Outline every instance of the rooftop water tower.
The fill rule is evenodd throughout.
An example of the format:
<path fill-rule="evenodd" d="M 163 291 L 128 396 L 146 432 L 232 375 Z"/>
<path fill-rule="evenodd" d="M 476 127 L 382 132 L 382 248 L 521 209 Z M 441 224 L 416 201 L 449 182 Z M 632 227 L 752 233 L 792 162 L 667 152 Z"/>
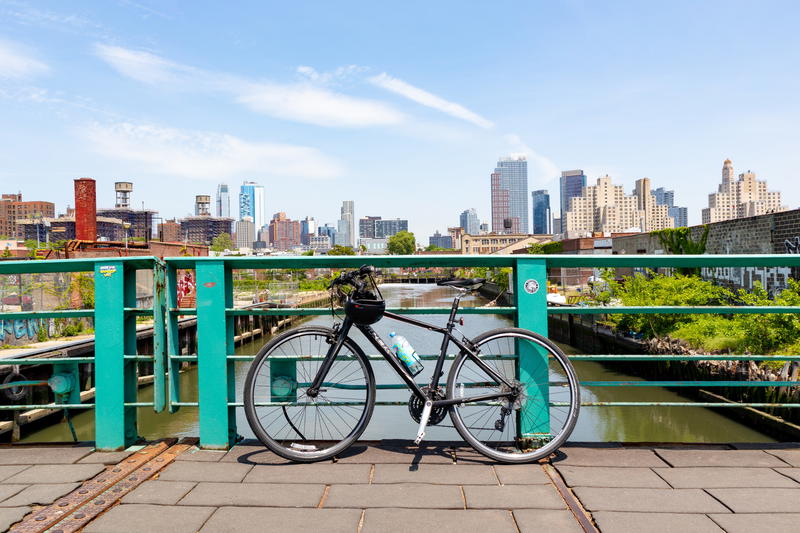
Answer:
<path fill-rule="evenodd" d="M 210 209 L 211 199 L 211 195 L 197 195 L 195 205 L 195 216 L 210 216 L 211 213 Z"/>
<path fill-rule="evenodd" d="M 130 209 L 130 196 L 133 189 L 133 182 L 115 182 L 116 201 L 115 208 Z"/>

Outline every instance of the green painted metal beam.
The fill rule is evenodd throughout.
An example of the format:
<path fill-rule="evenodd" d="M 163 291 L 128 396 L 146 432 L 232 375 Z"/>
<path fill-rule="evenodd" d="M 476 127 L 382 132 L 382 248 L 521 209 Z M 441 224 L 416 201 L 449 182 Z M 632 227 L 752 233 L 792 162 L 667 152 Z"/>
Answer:
<path fill-rule="evenodd" d="M 154 389 L 153 406 L 155 412 L 161 412 L 165 410 L 167 403 L 166 378 L 167 366 L 166 311 L 167 306 L 166 295 L 166 266 L 163 261 L 159 260 L 154 263 L 153 278 L 154 296 L 152 313 L 154 321 L 153 326 L 153 372 L 154 380 L 153 385 Z"/>
<path fill-rule="evenodd" d="M 58 318 L 71 318 L 94 317 L 94 309 L 82 309 L 78 310 L 72 309 L 68 310 L 48 310 L 34 311 L 12 312 L 0 312 L 0 320 L 33 319 Z"/>
<path fill-rule="evenodd" d="M 550 314 L 796 314 L 800 313 L 800 307 L 784 306 L 635 306 L 581 307 L 551 306 L 546 310 Z"/>
<path fill-rule="evenodd" d="M 550 432 L 550 413 L 547 407 L 549 400 L 548 374 L 549 370 L 547 353 L 530 342 L 517 341 L 518 364 L 516 366 L 517 378 L 523 383 L 527 383 L 527 400 L 522 410 L 517 412 L 517 427 L 521 437 Z M 517 309 L 516 320 L 517 326 L 547 337 L 548 333 L 547 304 L 546 300 L 547 286 L 547 271 L 545 262 L 535 256 L 522 256 L 517 261 L 514 271 L 513 290 Z"/>
<path fill-rule="evenodd" d="M 136 388 L 135 361 L 126 361 L 123 355 L 136 353 L 135 317 L 127 317 L 123 308 L 130 300 L 132 294 L 135 304 L 135 270 L 126 270 L 124 261 L 108 260 L 95 262 L 95 385 L 96 389 L 95 430 L 96 447 L 101 450 L 122 450 L 131 445 L 137 438 L 136 409 L 124 407 L 125 401 L 135 401 Z M 133 346 L 131 350 L 131 337 Z"/>
<path fill-rule="evenodd" d="M 287 316 L 330 315 L 331 311 L 329 307 L 323 308 L 261 308 L 257 309 L 247 308 L 226 309 L 228 316 Z M 516 307 L 463 307 L 459 309 L 459 314 L 470 315 L 481 315 L 485 314 L 496 315 L 513 315 L 516 311 Z M 387 311 L 399 314 L 450 314 L 450 307 L 400 307 L 396 308 L 386 308 Z M 185 314 L 186 309 L 171 309 L 173 313 Z M 337 313 L 342 314 L 342 310 L 338 308 Z"/>
<path fill-rule="evenodd" d="M 200 444 L 203 448 L 216 449 L 227 449 L 235 443 L 236 435 L 236 426 L 235 413 L 228 407 L 230 383 L 233 378 L 229 373 L 229 367 L 234 363 L 227 360 L 226 354 L 234 350 L 228 344 L 233 342 L 232 318 L 226 317 L 225 310 L 231 299 L 231 287 L 225 261 L 198 261 L 196 270 L 197 284 L 198 379 L 200 384 L 198 396 L 200 411 Z"/>
<path fill-rule="evenodd" d="M 167 380 L 167 400 L 169 413 L 175 413 L 181 407 L 176 403 L 180 401 L 180 372 L 181 360 L 179 359 L 181 352 L 179 323 L 177 314 L 168 313 L 165 318 L 167 366 L 168 373 Z M 165 281 L 166 286 L 165 293 L 165 304 L 167 308 L 177 307 L 178 303 L 177 288 L 177 269 L 170 264 L 166 264 Z M 197 360 L 195 355 L 192 360 Z"/>
<path fill-rule="evenodd" d="M 800 361 L 800 356 L 796 355 L 704 355 L 664 355 L 646 354 L 634 355 L 605 354 L 601 355 L 568 355 L 570 361 L 671 361 L 680 362 L 685 361 Z"/>
<path fill-rule="evenodd" d="M 580 384 L 587 387 L 787 387 L 800 386 L 800 381 L 715 381 L 711 380 L 685 381 L 649 381 L 581 381 Z"/>
<path fill-rule="evenodd" d="M 92 259 L 33 260 L 0 261 L 0 275 L 17 274 L 58 273 L 75 272 L 93 272 L 97 263 L 107 262 L 102 258 Z M 125 263 L 129 268 L 142 270 L 151 269 L 155 258 L 148 256 L 138 256 L 136 257 L 114 257 L 114 261 Z"/>
<path fill-rule="evenodd" d="M 739 403 L 697 402 L 581 402 L 581 406 L 592 407 L 693 407 L 716 408 L 741 408 L 745 407 L 760 408 L 800 408 L 800 403 L 765 403 L 761 402 Z M 567 402 L 551 402 L 551 406 L 567 406 Z"/>
<path fill-rule="evenodd" d="M 319 268 L 354 269 L 366 264 L 380 268 L 395 267 L 511 267 L 519 257 L 518 255 L 413 255 L 411 256 L 261 256 L 239 257 L 182 257 L 166 258 L 167 262 L 181 269 L 191 269 L 204 262 L 211 262 L 221 260 L 231 269 L 272 269 Z"/>

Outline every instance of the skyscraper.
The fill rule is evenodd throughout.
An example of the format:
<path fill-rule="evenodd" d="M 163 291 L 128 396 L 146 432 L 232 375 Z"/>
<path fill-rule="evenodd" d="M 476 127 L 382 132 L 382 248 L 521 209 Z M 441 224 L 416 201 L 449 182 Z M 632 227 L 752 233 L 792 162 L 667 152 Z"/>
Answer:
<path fill-rule="evenodd" d="M 533 234 L 552 234 L 552 221 L 549 192 L 546 190 L 537 190 L 532 192 L 532 206 Z"/>
<path fill-rule="evenodd" d="M 675 220 L 675 227 L 683 227 L 688 226 L 688 209 L 685 207 L 674 206 L 674 199 L 675 195 L 674 190 L 667 190 L 661 187 L 654 190 L 653 193 L 656 199 L 657 205 L 664 205 L 668 206 L 668 210 L 669 216 Z"/>
<path fill-rule="evenodd" d="M 216 207 L 217 217 L 230 218 L 230 199 L 228 185 L 226 184 L 219 184 L 217 189 L 216 202 Z"/>
<path fill-rule="evenodd" d="M 301 244 L 306 245 L 310 245 L 310 237 L 316 234 L 316 220 L 312 217 L 307 217 L 300 221 L 301 226 L 301 230 L 300 234 Z"/>
<path fill-rule="evenodd" d="M 248 216 L 236 222 L 235 226 L 236 244 L 237 248 L 252 248 L 253 244 L 256 239 L 256 229 L 251 217 Z"/>
<path fill-rule="evenodd" d="M 464 233 L 471 235 L 476 235 L 480 233 L 480 224 L 478 216 L 474 208 L 471 208 L 464 211 L 460 214 L 460 227 L 464 229 Z"/>
<path fill-rule="evenodd" d="M 239 203 L 239 219 L 243 219 L 246 215 L 252 217 L 254 223 L 256 228 L 260 228 L 266 224 L 264 187 L 252 182 L 245 182 L 240 186 Z"/>
<path fill-rule="evenodd" d="M 345 246 L 355 247 L 356 236 L 355 231 L 354 206 L 354 201 L 343 201 L 341 209 L 341 215 L 337 225 L 337 230 L 336 243 Z"/>
<path fill-rule="evenodd" d="M 582 195 L 582 189 L 586 186 L 587 178 L 582 170 L 570 170 L 568 171 L 563 171 L 560 180 L 560 218 L 563 224 L 566 212 L 570 210 L 570 198 L 574 197 L 578 197 Z"/>
<path fill-rule="evenodd" d="M 492 225 L 492 232 L 503 233 L 527 233 L 529 228 L 528 219 L 528 210 L 527 161 L 525 156 L 511 156 L 500 158 L 494 171 L 491 175 Z"/>
<path fill-rule="evenodd" d="M 750 171 L 740 174 L 738 180 L 734 181 L 734 169 L 731 161 L 727 159 L 723 163 L 722 182 L 718 187 L 718 191 L 708 195 L 708 207 L 702 210 L 702 222 L 706 224 L 731 219 L 755 216 L 775 212 L 785 211 L 787 208 L 781 204 L 781 192 L 768 191 L 766 181 L 756 180 L 756 174 Z"/>

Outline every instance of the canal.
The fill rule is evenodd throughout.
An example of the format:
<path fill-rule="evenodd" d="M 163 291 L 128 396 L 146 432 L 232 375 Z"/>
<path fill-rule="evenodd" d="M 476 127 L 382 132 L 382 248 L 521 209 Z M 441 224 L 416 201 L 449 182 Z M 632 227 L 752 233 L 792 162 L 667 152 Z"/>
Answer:
<path fill-rule="evenodd" d="M 709 409 L 693 407 L 583 407 L 571 440 L 586 442 L 618 441 L 625 442 L 770 442 L 774 439 Z M 176 413 L 155 413 L 149 408 L 139 408 L 139 432 L 146 439 L 199 435 L 197 408 L 183 407 Z M 455 290 L 431 285 L 386 284 L 381 288 L 389 306 L 416 307 L 433 307 L 450 306 Z M 369 426 L 362 438 L 369 440 L 385 438 L 413 439 L 417 429 L 405 406 L 376 407 Z M 688 401 L 674 391 L 656 387 L 588 387 L 581 390 L 582 401 L 652 401 L 665 402 Z M 394 331 L 406 337 L 419 353 L 431 354 L 438 353 L 441 337 L 412 326 L 383 319 L 373 328 L 387 340 L 389 332 Z M 578 361 L 575 366 L 581 381 L 640 381 L 640 378 L 609 370 L 599 363 Z M 460 328 L 468 338 L 494 328 L 514 325 L 512 319 L 505 316 L 481 315 L 464 315 L 465 324 Z M 72 438 L 64 422 L 28 434 L 22 441 L 39 442 L 67 441 Z M 94 430 L 93 412 L 87 411 L 72 416 L 78 438 L 85 441 L 93 440 Z M 197 401 L 196 367 L 181 373 L 182 401 Z M 447 417 L 440 426 L 429 428 L 426 440 L 461 440 L 454 429 L 444 426 L 450 424 Z M 375 361 L 373 365 L 377 383 L 401 383 L 386 363 Z M 379 390 L 377 400 L 406 401 L 411 393 L 404 390 Z M 241 400 L 241 388 L 249 363 L 239 361 L 236 365 L 237 399 Z M 240 434 L 248 438 L 253 438 L 242 409 L 237 409 L 237 426 Z M 267 339 L 263 338 L 237 348 L 237 354 L 255 354 Z M 485 300 L 477 295 L 462 299 L 462 306 L 485 305 Z M 331 326 L 330 315 L 310 318 L 304 323 Z M 152 401 L 153 387 L 145 387 L 139 390 L 139 401 Z M 423 320 L 442 325 L 447 320 L 445 315 L 417 316 Z M 352 337 L 370 353 L 370 344 L 355 330 Z M 425 361 L 426 368 L 421 375 L 428 379 L 435 361 Z M 569 346 L 561 345 L 566 353 L 578 353 Z"/>

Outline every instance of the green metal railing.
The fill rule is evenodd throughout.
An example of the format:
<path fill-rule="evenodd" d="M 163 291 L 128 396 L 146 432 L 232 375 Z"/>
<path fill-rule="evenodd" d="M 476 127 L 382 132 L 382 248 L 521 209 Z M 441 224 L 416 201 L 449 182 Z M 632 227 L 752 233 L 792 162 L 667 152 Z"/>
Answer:
<path fill-rule="evenodd" d="M 548 307 L 546 303 L 547 268 L 770 267 L 800 267 L 799 255 L 654 256 L 536 255 L 486 256 L 430 256 L 310 257 L 217 257 L 144 258 L 0 262 L 0 275 L 51 272 L 94 272 L 96 309 L 74 310 L 0 313 L 0 319 L 94 317 L 96 338 L 95 357 L 0 361 L 1 365 L 35 364 L 72 365 L 95 363 L 96 402 L 82 404 L 72 391 L 69 401 L 34 407 L 63 408 L 95 408 L 96 444 L 99 449 L 118 449 L 133 443 L 137 437 L 136 407 L 146 406 L 175 413 L 181 407 L 198 408 L 201 446 L 208 448 L 226 448 L 234 444 L 237 434 L 235 409 L 242 404 L 235 399 L 235 363 L 253 358 L 234 354 L 234 318 L 238 316 L 320 315 L 330 313 L 328 308 L 293 308 L 243 309 L 233 307 L 233 270 L 254 269 L 356 268 L 367 262 L 379 268 L 406 267 L 511 267 L 514 306 L 506 307 L 462 308 L 462 314 L 499 314 L 513 316 L 518 326 L 546 335 L 549 315 L 572 314 L 714 313 L 719 314 L 768 313 L 800 313 L 800 307 L 693 306 L 689 307 Z M 573 361 L 799 361 L 800 356 L 770 355 L 601 355 L 571 355 Z M 660 381 L 590 381 L 581 384 L 594 387 L 797 387 L 796 381 Z M 783 407 L 798 408 L 800 403 L 662 402 L 586 402 L 582 405 L 613 406 Z M 184 360 L 198 363 L 198 401 L 186 401 L 181 395 L 179 369 Z M 196 308 L 178 308 L 177 277 L 179 270 L 195 270 Z M 136 354 L 136 316 L 154 316 L 154 350 L 152 354 Z M 143 361 L 154 363 L 154 402 L 137 402 L 137 363 Z M 178 316 L 197 316 L 197 355 L 181 354 Z M 135 271 L 152 271 L 154 290 L 153 308 L 136 309 Z M 516 356 L 521 375 L 540 375 L 547 362 L 540 353 L 524 352 Z M 449 308 L 391 308 L 400 314 L 447 314 Z M 27 409 L 35 406 L 15 405 L 0 409 Z M 538 428 L 522 428 L 523 432 L 535 432 Z"/>

